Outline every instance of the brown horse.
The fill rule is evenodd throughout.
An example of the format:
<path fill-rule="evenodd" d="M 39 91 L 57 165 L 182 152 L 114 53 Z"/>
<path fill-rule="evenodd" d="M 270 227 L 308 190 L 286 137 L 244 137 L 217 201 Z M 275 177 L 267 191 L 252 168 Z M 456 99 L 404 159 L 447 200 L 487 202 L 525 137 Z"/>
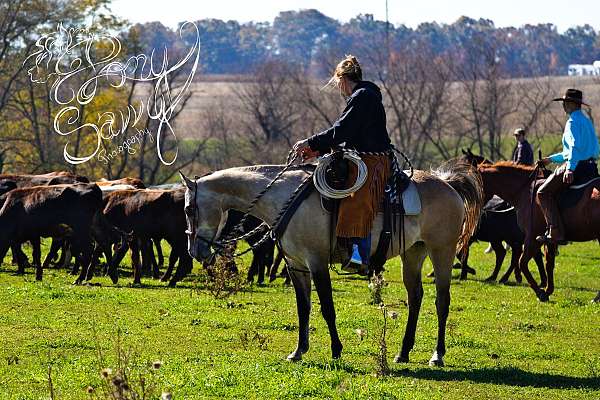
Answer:
<path fill-rule="evenodd" d="M 478 169 L 481 174 L 486 201 L 495 194 L 504 199 L 516 207 L 519 225 L 525 234 L 524 249 L 519 261 L 519 268 L 536 294 L 540 301 L 547 301 L 554 290 L 554 270 L 557 245 L 550 245 L 546 246 L 546 262 L 547 284 L 546 288 L 541 288 L 534 279 L 528 269 L 528 262 L 540 248 L 541 244 L 535 240 L 536 236 L 544 233 L 546 225 L 541 209 L 534 192 L 544 180 L 538 178 L 538 172 L 534 167 L 519 165 L 509 162 L 498 162 L 491 165 L 480 164 Z M 561 216 L 565 224 L 566 239 L 570 241 L 581 242 L 600 239 L 600 181 L 596 181 L 583 188 L 584 192 L 580 199 L 575 206 L 561 210 Z"/>

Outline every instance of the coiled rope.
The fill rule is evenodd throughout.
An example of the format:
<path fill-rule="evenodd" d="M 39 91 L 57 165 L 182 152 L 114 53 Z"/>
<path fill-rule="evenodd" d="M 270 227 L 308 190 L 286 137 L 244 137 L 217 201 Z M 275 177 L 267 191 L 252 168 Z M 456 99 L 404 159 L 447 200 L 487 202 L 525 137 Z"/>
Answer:
<path fill-rule="evenodd" d="M 326 172 L 327 168 L 334 160 L 334 154 L 332 153 L 327 154 L 320 158 L 319 157 L 318 163 L 313 175 L 313 180 L 315 187 L 320 193 L 326 197 L 334 199 L 341 199 L 349 196 L 357 191 L 363 186 L 366 181 L 368 173 L 367 166 L 357 153 L 353 151 L 344 151 L 343 158 L 353 163 L 357 166 L 358 172 L 355 183 L 350 187 L 346 189 L 337 189 L 330 187 L 326 180 Z"/>

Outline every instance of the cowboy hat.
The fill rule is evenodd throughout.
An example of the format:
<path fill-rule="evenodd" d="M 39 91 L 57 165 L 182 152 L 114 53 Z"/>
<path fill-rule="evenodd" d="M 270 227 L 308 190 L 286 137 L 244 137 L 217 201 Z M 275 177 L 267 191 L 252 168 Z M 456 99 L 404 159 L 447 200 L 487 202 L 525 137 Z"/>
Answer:
<path fill-rule="evenodd" d="M 518 135 L 522 134 L 525 135 L 526 133 L 526 129 L 522 127 L 518 127 L 520 128 L 515 129 L 513 133 L 513 135 L 517 136 Z"/>
<path fill-rule="evenodd" d="M 583 94 L 581 90 L 575 89 L 570 89 L 572 88 L 568 89 L 567 89 L 564 96 L 559 98 L 555 98 L 551 101 L 570 101 L 588 106 L 590 106 L 589 105 L 583 102 Z"/>

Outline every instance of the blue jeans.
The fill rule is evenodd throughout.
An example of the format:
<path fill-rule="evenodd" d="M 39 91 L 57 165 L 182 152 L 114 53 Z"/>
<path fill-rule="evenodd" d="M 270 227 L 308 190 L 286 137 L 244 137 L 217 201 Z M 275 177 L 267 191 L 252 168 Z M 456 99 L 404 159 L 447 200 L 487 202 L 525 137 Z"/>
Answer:
<path fill-rule="evenodd" d="M 358 245 L 358 250 L 362 260 L 363 264 L 369 265 L 369 263 L 371 248 L 371 233 L 367 237 L 363 238 L 352 238 L 352 243 Z"/>

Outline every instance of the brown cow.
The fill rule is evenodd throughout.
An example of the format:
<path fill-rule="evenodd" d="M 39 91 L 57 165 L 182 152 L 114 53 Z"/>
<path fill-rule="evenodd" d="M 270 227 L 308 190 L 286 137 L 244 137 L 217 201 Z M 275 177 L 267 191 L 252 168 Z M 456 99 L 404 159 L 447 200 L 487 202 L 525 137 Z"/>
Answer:
<path fill-rule="evenodd" d="M 133 252 L 134 274 L 134 284 L 140 284 L 141 273 L 139 260 L 137 256 L 139 249 L 143 250 L 142 256 L 149 256 L 148 243 L 151 247 L 151 240 L 165 239 L 172 247 L 170 263 L 180 259 L 175 276 L 170 280 L 169 285 L 173 286 L 192 269 L 192 260 L 187 252 L 187 240 L 185 235 L 186 223 L 184 211 L 184 190 L 143 190 L 138 189 L 134 190 L 120 190 L 108 194 L 105 201 L 104 213 L 109 221 L 111 223 L 121 230 L 132 234 L 137 239 L 130 242 Z M 114 282 L 118 282 L 118 258 L 116 255 L 109 269 L 109 275 Z"/>
<path fill-rule="evenodd" d="M 36 186 L 12 190 L 5 195 L 5 200 L 0 212 L 0 225 L 4 227 L 0 231 L 0 264 L 9 247 L 20 244 L 28 240 L 39 241 L 40 236 L 44 237 L 60 235 L 65 235 L 65 226 L 70 227 L 69 235 L 73 252 L 80 257 L 83 266 L 80 274 L 75 283 L 81 283 L 86 277 L 93 247 L 90 232 L 94 216 L 102 207 L 102 193 L 96 184 L 75 184 L 72 185 Z M 42 280 L 42 267 L 38 252 L 36 252 L 34 262 L 36 266 L 36 280 Z"/>
<path fill-rule="evenodd" d="M 71 183 L 89 183 L 88 177 L 77 175 L 67 171 L 56 171 L 43 174 L 0 174 L 0 195 L 5 193 L 18 187 L 20 188 L 27 187 L 45 185 L 70 184 Z M 23 271 L 25 266 L 28 262 L 27 257 L 19 245 L 12 246 L 13 258 L 19 266 L 19 272 Z M 32 240 L 33 254 L 40 254 L 40 249 L 39 238 Z M 50 261 L 45 259 L 44 264 L 48 262 Z"/>
<path fill-rule="evenodd" d="M 52 172 L 44 174 L 0 174 L 0 182 L 7 181 L 12 181 L 16 183 L 17 187 L 26 187 L 46 185 L 66 184 L 73 183 L 89 183 L 89 179 L 87 177 L 76 175 L 66 171 L 60 171 L 56 172 Z"/>
<path fill-rule="evenodd" d="M 111 180 L 102 179 L 95 182 L 98 186 L 110 186 L 125 185 L 129 185 L 135 188 L 140 189 L 145 189 L 146 187 L 141 179 L 129 177 L 119 179 Z"/>

